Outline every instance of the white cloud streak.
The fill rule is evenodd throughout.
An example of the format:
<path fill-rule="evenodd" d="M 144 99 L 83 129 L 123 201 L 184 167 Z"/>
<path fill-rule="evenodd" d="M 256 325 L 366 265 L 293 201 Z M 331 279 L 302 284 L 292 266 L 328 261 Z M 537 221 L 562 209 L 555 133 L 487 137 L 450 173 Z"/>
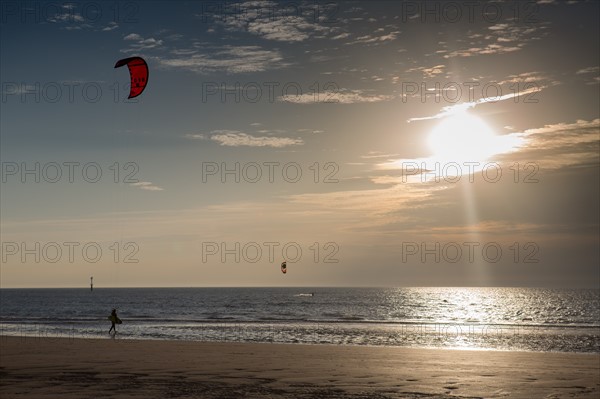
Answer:
<path fill-rule="evenodd" d="M 256 136 L 246 133 L 234 130 L 217 130 L 210 133 L 210 135 L 198 134 L 190 134 L 186 135 L 186 138 L 204 140 L 209 139 L 218 143 L 222 146 L 237 147 L 264 147 L 281 148 L 290 146 L 303 145 L 304 143 L 302 139 L 298 138 L 293 138 L 269 136 Z"/>
<path fill-rule="evenodd" d="M 241 73 L 259 72 L 279 68 L 285 65 L 283 61 L 283 57 L 278 50 L 266 50 L 257 46 L 223 46 L 219 50 L 211 52 L 204 50 L 204 52 L 194 49 L 172 51 L 176 55 L 182 55 L 181 51 L 185 51 L 185 57 L 155 57 L 161 67 L 187 70 L 201 74 L 206 74 L 223 70 L 230 74 Z"/>
<path fill-rule="evenodd" d="M 277 98 L 278 101 L 299 104 L 334 103 L 341 104 L 372 103 L 391 100 L 395 98 L 393 95 L 370 94 L 363 90 L 354 90 L 342 89 L 337 92 L 311 93 L 306 93 L 299 95 L 288 94 Z"/>
<path fill-rule="evenodd" d="M 145 181 L 140 181 L 142 182 L 131 183 L 131 186 L 139 188 L 143 190 L 150 191 L 163 191 L 163 188 L 160 187 L 156 185 L 151 182 Z"/>
<path fill-rule="evenodd" d="M 496 97 L 485 97 L 473 102 L 467 102 L 444 107 L 443 107 L 441 112 L 431 116 L 411 118 L 407 120 L 409 122 L 425 120 L 438 119 L 453 115 L 458 112 L 465 111 L 481 104 L 506 100 L 521 96 L 538 92 L 547 87 L 543 86 L 539 87 L 535 86 L 518 92 L 514 92 L 504 95 Z"/>

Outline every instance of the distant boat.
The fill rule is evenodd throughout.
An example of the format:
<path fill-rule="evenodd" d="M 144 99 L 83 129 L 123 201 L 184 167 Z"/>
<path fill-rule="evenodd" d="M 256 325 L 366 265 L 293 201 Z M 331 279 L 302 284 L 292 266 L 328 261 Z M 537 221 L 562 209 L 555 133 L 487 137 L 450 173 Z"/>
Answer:
<path fill-rule="evenodd" d="M 297 294 L 294 296 L 301 297 L 313 297 L 314 295 L 314 293 L 299 293 L 301 294 Z"/>

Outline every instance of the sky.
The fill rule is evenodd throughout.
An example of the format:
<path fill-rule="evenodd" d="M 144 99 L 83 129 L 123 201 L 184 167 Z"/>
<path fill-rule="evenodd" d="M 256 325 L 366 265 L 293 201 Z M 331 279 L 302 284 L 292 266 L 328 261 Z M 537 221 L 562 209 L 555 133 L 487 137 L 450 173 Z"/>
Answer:
<path fill-rule="evenodd" d="M 252 1 L 2 2 L 0 29 L 1 107 L 0 114 L 2 177 L 0 195 L 2 257 L 0 287 L 85 287 L 93 275 L 95 287 L 224 286 L 527 286 L 600 288 L 599 251 L 600 79 L 598 1 L 537 1 L 492 2 L 394 1 Z M 148 86 L 138 98 L 127 100 L 130 78 L 127 68 L 113 68 L 118 59 L 142 56 L 149 66 Z"/>

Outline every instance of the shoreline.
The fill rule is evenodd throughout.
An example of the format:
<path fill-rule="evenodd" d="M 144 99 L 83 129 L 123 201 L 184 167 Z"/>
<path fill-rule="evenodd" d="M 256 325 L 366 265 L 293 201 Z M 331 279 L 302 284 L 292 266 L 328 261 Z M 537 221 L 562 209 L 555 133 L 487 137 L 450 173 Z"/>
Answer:
<path fill-rule="evenodd" d="M 285 398 L 387 398 L 512 397 L 516 398 L 553 397 L 596 398 L 600 392 L 600 354 L 582 353 L 467 350 L 347 345 L 246 343 L 119 339 L 27 338 L 2 336 L 0 340 L 0 393 L 3 398 L 15 398 L 25 394 L 28 398 L 55 396 L 63 398 L 98 397 L 196 397 L 209 398 L 230 397 Z"/>
<path fill-rule="evenodd" d="M 173 343 L 182 342 L 202 344 L 237 344 L 260 345 L 280 345 L 303 346 L 313 347 L 316 346 L 339 347 L 392 348 L 402 349 L 454 351 L 481 352 L 503 352 L 547 354 L 572 354 L 577 355 L 600 356 L 600 352 L 580 352 L 555 350 L 551 351 L 540 351 L 516 348 L 515 349 L 497 348 L 477 348 L 453 346 L 442 347 L 426 346 L 405 346 L 399 345 L 342 343 L 326 342 L 313 343 L 309 342 L 254 341 L 232 340 L 175 339 L 169 338 L 161 338 L 149 337 L 145 338 L 120 336 L 112 337 L 102 332 L 88 337 L 80 336 L 70 336 L 63 334 L 58 336 L 29 334 L 13 335 L 4 335 L 0 334 L 0 344 L 4 339 L 18 340 L 23 342 L 36 341 L 53 341 L 57 340 L 74 341 L 111 341 L 134 342 L 171 342 Z"/>
<path fill-rule="evenodd" d="M 249 343 L 323 345 L 437 349 L 545 353 L 573 353 L 600 354 L 598 339 L 600 331 L 597 327 L 585 327 L 511 326 L 476 324 L 437 323 L 375 326 L 352 322 L 330 324 L 326 323 L 248 322 L 219 322 L 198 323 L 181 328 L 178 324 L 165 326 L 130 322 L 123 329 L 117 328 L 118 333 L 115 339 L 126 340 L 231 343 Z M 29 323 L 17 325 L 0 322 L 0 340 L 3 336 L 21 339 L 85 339 L 109 339 L 107 322 L 98 320 L 87 325 L 79 323 L 63 324 Z"/>

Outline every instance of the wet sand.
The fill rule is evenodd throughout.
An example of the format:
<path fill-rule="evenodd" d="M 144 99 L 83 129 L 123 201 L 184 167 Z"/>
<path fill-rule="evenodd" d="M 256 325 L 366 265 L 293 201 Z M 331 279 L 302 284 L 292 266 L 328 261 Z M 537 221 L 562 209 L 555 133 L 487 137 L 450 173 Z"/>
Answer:
<path fill-rule="evenodd" d="M 317 398 L 598 398 L 600 394 L 600 354 L 589 354 L 480 351 L 351 346 L 229 343 L 211 343 L 180 341 L 149 341 L 20 337 L 0 337 L 0 398 Z"/>

